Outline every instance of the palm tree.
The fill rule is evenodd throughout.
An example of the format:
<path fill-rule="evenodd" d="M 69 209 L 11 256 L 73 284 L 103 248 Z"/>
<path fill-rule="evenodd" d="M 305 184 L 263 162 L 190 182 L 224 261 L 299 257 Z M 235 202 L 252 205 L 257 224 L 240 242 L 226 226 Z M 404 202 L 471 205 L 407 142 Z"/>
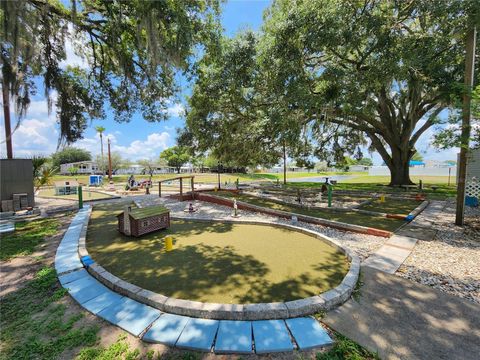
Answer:
<path fill-rule="evenodd" d="M 101 149 L 102 167 L 102 173 L 104 173 L 103 165 L 104 163 L 104 159 L 103 142 L 103 133 L 106 129 L 102 126 L 96 126 L 95 129 L 100 136 L 101 144 Z"/>

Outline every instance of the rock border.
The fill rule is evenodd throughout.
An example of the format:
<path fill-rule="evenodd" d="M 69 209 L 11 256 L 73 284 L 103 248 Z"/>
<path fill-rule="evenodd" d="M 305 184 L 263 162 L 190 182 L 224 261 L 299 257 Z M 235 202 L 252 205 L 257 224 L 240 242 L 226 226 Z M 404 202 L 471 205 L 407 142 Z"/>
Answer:
<path fill-rule="evenodd" d="M 295 215 L 299 221 L 336 228 L 336 229 L 383 237 L 390 238 L 393 234 L 393 232 L 369 227 L 345 223 L 337 221 L 314 217 L 306 215 L 294 213 L 262 207 L 245 202 L 237 200 L 237 205 L 239 209 L 252 211 L 287 219 L 291 219 Z M 233 207 L 233 200 L 210 194 L 195 192 L 195 200 L 205 201 L 225 206 Z"/>
<path fill-rule="evenodd" d="M 309 315 L 322 311 L 329 310 L 345 302 L 350 296 L 358 280 L 360 269 L 360 258 L 352 251 L 342 246 L 333 239 L 314 231 L 297 226 L 274 223 L 267 221 L 247 221 L 228 219 L 197 219 L 193 221 L 200 221 L 233 223 L 265 225 L 291 229 L 309 235 L 334 247 L 346 255 L 350 263 L 350 268 L 340 285 L 324 293 L 307 298 L 285 302 L 242 304 L 227 304 L 202 302 L 172 298 L 141 288 L 133 284 L 129 283 L 110 273 L 101 266 L 95 263 L 87 267 L 87 271 L 99 281 L 109 288 L 123 295 L 153 307 L 167 313 L 202 318 L 220 320 L 260 320 L 283 319 Z M 78 244 L 78 253 L 80 257 L 89 256 L 86 246 L 87 225 L 83 227 Z M 187 217 L 172 217 L 172 219 L 191 219 Z M 91 214 L 91 210 L 88 215 L 88 220 Z"/>

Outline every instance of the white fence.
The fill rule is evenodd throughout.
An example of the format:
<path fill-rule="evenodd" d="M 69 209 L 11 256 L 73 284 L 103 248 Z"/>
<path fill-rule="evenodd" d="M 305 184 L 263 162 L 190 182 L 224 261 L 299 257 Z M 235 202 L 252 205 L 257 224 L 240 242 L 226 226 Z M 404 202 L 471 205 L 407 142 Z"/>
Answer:
<path fill-rule="evenodd" d="M 410 167 L 410 175 L 417 176 L 447 176 L 450 175 L 455 178 L 457 169 L 455 165 L 454 167 Z M 390 169 L 386 166 L 372 166 L 369 170 L 369 175 L 374 176 L 390 176 Z"/>

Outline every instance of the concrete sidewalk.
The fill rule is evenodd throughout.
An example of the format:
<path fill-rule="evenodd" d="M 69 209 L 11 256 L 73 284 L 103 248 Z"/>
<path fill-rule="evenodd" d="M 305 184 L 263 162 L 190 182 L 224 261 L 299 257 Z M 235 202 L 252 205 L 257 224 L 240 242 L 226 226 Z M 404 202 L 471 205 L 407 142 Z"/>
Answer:
<path fill-rule="evenodd" d="M 359 302 L 352 299 L 340 307 L 328 313 L 324 320 L 327 325 L 372 351 L 377 352 L 382 359 L 413 359 L 478 360 L 480 356 L 480 306 L 468 301 L 439 291 L 369 267 L 362 267 L 362 275 L 364 284 L 361 288 Z"/>

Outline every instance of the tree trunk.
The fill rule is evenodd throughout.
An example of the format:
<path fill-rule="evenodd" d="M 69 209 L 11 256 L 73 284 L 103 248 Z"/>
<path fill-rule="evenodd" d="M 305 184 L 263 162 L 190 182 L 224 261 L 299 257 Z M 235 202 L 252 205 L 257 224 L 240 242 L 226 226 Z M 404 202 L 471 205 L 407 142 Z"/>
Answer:
<path fill-rule="evenodd" d="M 284 174 L 283 184 L 286 185 L 287 181 L 287 158 L 286 149 L 285 140 L 283 143 L 283 176 Z"/>
<path fill-rule="evenodd" d="M 11 125 L 9 95 L 9 90 L 4 77 L 2 84 L 3 103 L 4 113 L 5 130 L 6 142 L 7 158 L 12 160 L 13 156 L 12 140 Z"/>
<path fill-rule="evenodd" d="M 409 150 L 405 150 L 400 152 L 393 152 L 390 163 L 386 162 L 390 170 L 391 174 L 390 186 L 409 185 L 415 184 L 411 181 L 409 172 L 410 168 L 409 163 L 413 152 Z"/>

